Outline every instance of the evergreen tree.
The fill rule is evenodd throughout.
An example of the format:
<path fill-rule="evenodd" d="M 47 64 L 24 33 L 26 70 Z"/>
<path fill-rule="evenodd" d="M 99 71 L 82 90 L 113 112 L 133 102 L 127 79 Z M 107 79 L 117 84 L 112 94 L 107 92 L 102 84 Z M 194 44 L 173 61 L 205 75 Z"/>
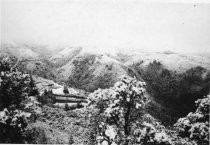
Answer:
<path fill-rule="evenodd" d="M 31 94 L 31 87 L 32 85 L 35 90 L 35 86 L 31 80 L 29 75 L 18 71 L 16 67 L 11 65 L 12 64 L 10 60 L 9 59 L 5 57 L 0 60 L 0 129 L 0 143 L 24 143 L 25 141 L 25 132 L 28 123 L 26 119 L 30 117 L 32 113 L 26 111 L 30 110 L 33 112 L 30 107 L 26 107 L 27 101 L 30 101 L 29 97 Z"/>
<path fill-rule="evenodd" d="M 23 108 L 24 104 L 21 103 L 28 97 L 31 92 L 30 85 L 30 76 L 26 74 L 24 74 L 18 71 L 17 70 L 16 68 L 11 66 L 9 63 L 10 61 L 7 59 L 2 59 L 1 62 L 0 70 L 2 70 L 0 73 L 0 78 L 1 82 L 0 89 L 0 110 L 4 109 L 5 108 L 17 107 L 18 108 Z"/>
<path fill-rule="evenodd" d="M 30 77 L 30 83 L 29 81 L 30 94 L 28 95 L 33 96 L 35 96 L 39 94 L 38 90 L 35 84 L 35 82 L 31 74 Z"/>
<path fill-rule="evenodd" d="M 70 108 L 69 107 L 68 103 L 65 103 L 64 111 L 65 109 L 65 111 L 69 111 Z"/>
<path fill-rule="evenodd" d="M 70 135 L 69 140 L 69 145 L 70 145 L 74 144 L 74 140 L 72 135 Z"/>
<path fill-rule="evenodd" d="M 65 85 L 63 90 L 64 94 L 69 94 L 69 91 L 67 86 Z"/>

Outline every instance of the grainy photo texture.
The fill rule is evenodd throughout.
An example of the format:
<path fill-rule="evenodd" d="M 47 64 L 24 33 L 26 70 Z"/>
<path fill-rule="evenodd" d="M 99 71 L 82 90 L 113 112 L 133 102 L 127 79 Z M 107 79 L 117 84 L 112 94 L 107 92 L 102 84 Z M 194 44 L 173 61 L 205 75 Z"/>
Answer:
<path fill-rule="evenodd" d="M 209 145 L 210 70 L 210 3 L 206 0 L 121 0 L 1 0 L 1 16 L 0 33 L 1 37 L 0 56 L 0 143 L 7 144 L 61 144 L 84 145 Z"/>

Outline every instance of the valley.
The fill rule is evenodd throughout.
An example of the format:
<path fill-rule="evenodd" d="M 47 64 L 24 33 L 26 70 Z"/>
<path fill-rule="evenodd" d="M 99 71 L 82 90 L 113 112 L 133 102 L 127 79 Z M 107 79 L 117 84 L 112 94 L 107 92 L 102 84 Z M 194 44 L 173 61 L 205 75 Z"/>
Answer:
<path fill-rule="evenodd" d="M 128 51 L 121 49 L 116 49 L 114 53 L 110 54 L 106 52 L 91 51 L 81 47 L 66 47 L 57 49 L 57 51 L 53 52 L 47 51 L 43 53 L 36 51 L 44 48 L 22 44 L 18 45 L 8 44 L 4 44 L 1 48 L 1 56 L 5 55 L 14 59 L 15 65 L 18 65 L 19 70 L 32 75 L 41 94 L 46 90 L 62 92 L 63 87 L 67 84 L 70 94 L 77 92 L 82 96 L 86 93 L 86 97 L 90 93 L 100 88 L 105 89 L 111 87 L 124 76 L 129 76 L 134 77 L 138 80 L 145 81 L 145 77 L 143 77 L 143 73 L 152 62 L 155 61 L 162 63 L 164 69 L 177 72 L 178 75 L 194 67 L 200 66 L 210 71 L 210 58 L 207 56 L 193 55 L 181 54 L 170 51 L 158 52 L 148 52 L 137 50 Z M 158 99 L 150 92 L 150 97 L 157 106 L 164 106 L 165 103 Z"/>
<path fill-rule="evenodd" d="M 210 3 L 205 0 L 200 1 L 180 0 L 167 1 L 158 0 L 31 0 L 0 0 L 1 17 L 0 74 L 0 144 L 56 144 L 79 145 L 209 145 L 210 133 L 210 21 Z"/>
<path fill-rule="evenodd" d="M 10 58 L 12 66 L 17 68 L 23 73 L 30 74 L 37 89 L 39 95 L 37 99 L 41 104 L 42 114 L 39 114 L 36 122 L 30 124 L 30 128 L 36 128 L 35 132 L 36 138 L 30 143 L 67 143 L 71 141 L 77 144 L 92 144 L 95 139 L 91 136 L 98 134 L 93 128 L 100 124 L 91 121 L 98 117 L 93 110 L 86 110 L 89 107 L 91 94 L 101 90 L 106 90 L 113 87 L 125 77 L 130 77 L 140 81 L 146 82 L 146 92 L 145 96 L 150 100 L 145 108 L 144 112 L 145 116 L 140 119 L 145 120 L 149 118 L 153 120 L 152 122 L 158 122 L 166 126 L 172 136 L 176 135 L 170 130 L 170 126 L 177 122 L 178 118 L 186 116 L 189 111 L 195 111 L 194 101 L 201 98 L 209 93 L 210 89 L 210 57 L 206 56 L 181 54 L 169 51 L 161 52 L 146 52 L 133 50 L 129 53 L 118 50 L 113 54 L 88 51 L 81 47 L 67 47 L 54 52 L 41 53 L 40 48 L 33 47 L 28 45 L 21 45 L 15 46 L 7 44 L 8 45 L 2 45 L 0 53 L 1 58 L 6 57 Z M 45 138 L 37 139 L 40 137 L 37 133 L 43 134 Z M 88 117 L 89 114 L 95 115 L 96 118 Z M 106 105 L 102 103 L 99 108 Z M 187 98 L 188 102 L 182 102 Z M 194 93 L 196 96 L 191 97 Z M 196 79 L 195 83 L 192 79 Z M 182 89 L 191 91 L 184 91 Z"/>

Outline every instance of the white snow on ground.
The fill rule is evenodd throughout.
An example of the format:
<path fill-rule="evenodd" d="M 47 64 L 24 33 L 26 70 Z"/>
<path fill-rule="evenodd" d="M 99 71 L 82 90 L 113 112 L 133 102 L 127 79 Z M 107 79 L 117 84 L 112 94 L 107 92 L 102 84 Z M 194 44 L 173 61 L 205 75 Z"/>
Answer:
<path fill-rule="evenodd" d="M 19 58 L 33 58 L 33 59 L 38 57 L 39 56 L 38 53 L 35 52 L 29 48 L 24 48 L 22 45 L 21 47 L 15 46 L 3 46 L 2 50 L 0 51 L 5 52 L 11 54 Z"/>
<path fill-rule="evenodd" d="M 65 57 L 65 56 L 69 56 L 68 55 L 72 50 L 72 48 L 66 48 L 62 50 L 59 54 Z"/>
<path fill-rule="evenodd" d="M 112 58 L 107 56 L 108 55 L 101 55 L 101 58 L 97 57 L 96 59 L 96 63 L 97 61 L 101 63 L 106 63 L 104 64 L 109 63 L 115 63 L 119 64 L 120 62 L 115 59 Z"/>
<path fill-rule="evenodd" d="M 74 64 L 73 66 L 72 61 L 69 62 L 65 65 L 57 69 L 57 72 L 60 72 L 61 70 L 62 74 L 58 74 L 62 76 L 61 79 L 62 80 L 67 80 L 69 76 L 72 72 L 74 69 Z"/>
<path fill-rule="evenodd" d="M 54 55 L 50 58 L 51 61 L 55 61 L 57 59 L 61 59 L 69 57 L 74 57 L 76 54 L 77 56 L 77 54 L 81 49 L 81 47 L 67 47 L 65 48 L 61 51 Z"/>
<path fill-rule="evenodd" d="M 55 103 L 54 106 L 61 107 L 65 107 L 65 105 L 66 103 Z M 70 108 L 70 106 L 73 106 L 78 104 L 76 103 L 67 103 Z"/>
<path fill-rule="evenodd" d="M 71 48 L 64 48 L 62 51 L 50 58 L 51 60 L 54 59 L 59 58 L 66 57 L 75 49 Z"/>
<path fill-rule="evenodd" d="M 60 87 L 62 88 L 52 89 L 52 93 L 55 94 L 60 95 L 64 95 L 63 88 L 64 87 Z"/>
<path fill-rule="evenodd" d="M 41 95 L 43 93 L 45 89 L 48 90 L 53 89 L 60 88 L 63 86 L 61 85 L 60 85 L 51 80 L 45 79 L 40 77 L 34 76 L 33 77 L 33 78 L 38 89 Z"/>
<path fill-rule="evenodd" d="M 33 51 L 29 49 L 27 49 L 21 48 L 23 49 L 19 49 L 19 55 L 22 57 L 26 57 L 24 56 L 31 57 L 38 57 L 38 54 Z"/>
<path fill-rule="evenodd" d="M 65 87 L 62 85 L 60 85 L 51 80 L 45 79 L 40 77 L 34 76 L 33 77 L 33 78 L 38 89 L 40 93 L 41 96 L 43 94 L 45 89 L 48 90 L 52 90 L 53 94 L 62 95 L 64 95 L 63 88 Z M 69 94 L 74 95 L 84 95 L 85 93 L 85 91 L 73 88 L 70 88 L 69 86 L 68 91 L 69 89 Z"/>
<path fill-rule="evenodd" d="M 63 86 L 60 87 L 55 89 L 52 89 L 53 94 L 61 95 L 65 95 L 63 91 Z M 69 93 L 72 94 L 79 94 L 79 92 L 72 88 L 68 88 Z"/>
<path fill-rule="evenodd" d="M 81 54 L 86 54 L 86 53 L 99 55 L 102 54 L 110 54 L 114 56 L 117 54 L 117 50 L 112 48 L 113 47 L 102 47 L 104 46 L 96 47 L 88 46 L 84 46 L 81 52 Z"/>

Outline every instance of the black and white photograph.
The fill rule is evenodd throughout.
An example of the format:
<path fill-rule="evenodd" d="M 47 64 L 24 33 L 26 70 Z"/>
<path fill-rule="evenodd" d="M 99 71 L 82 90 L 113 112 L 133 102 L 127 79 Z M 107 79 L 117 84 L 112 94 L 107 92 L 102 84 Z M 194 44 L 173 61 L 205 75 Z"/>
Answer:
<path fill-rule="evenodd" d="M 209 145 L 210 131 L 209 124 L 210 114 L 209 110 L 210 106 L 210 0 L 205 0 L 0 0 L 0 114 L 0 144 L 56 144 L 79 145 Z"/>

